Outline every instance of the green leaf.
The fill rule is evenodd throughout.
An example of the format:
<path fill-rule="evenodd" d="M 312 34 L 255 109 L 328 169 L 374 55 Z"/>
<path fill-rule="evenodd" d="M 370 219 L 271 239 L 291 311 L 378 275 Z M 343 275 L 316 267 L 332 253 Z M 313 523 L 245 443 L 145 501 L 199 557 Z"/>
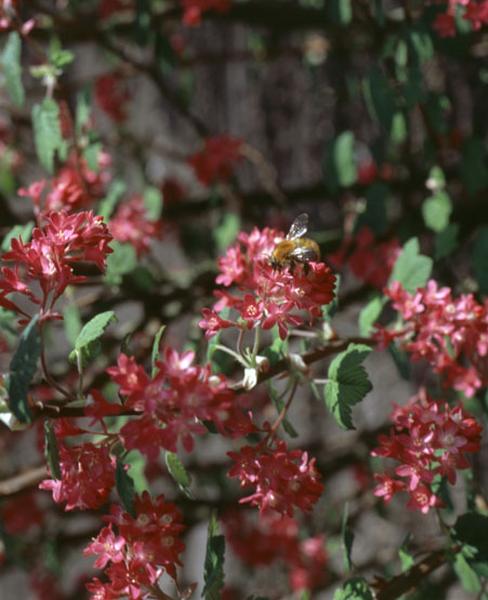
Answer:
<path fill-rule="evenodd" d="M 12 101 L 16 106 L 20 107 L 24 104 L 25 98 L 25 94 L 22 79 L 21 52 L 21 40 L 20 35 L 14 31 L 9 34 L 1 56 L 1 64 L 5 79 L 7 90 Z"/>
<path fill-rule="evenodd" d="M 488 227 L 486 226 L 478 230 L 475 240 L 472 253 L 472 264 L 475 277 L 478 283 L 480 292 L 483 294 L 488 294 Z"/>
<path fill-rule="evenodd" d="M 83 130 L 89 123 L 91 112 L 90 92 L 87 87 L 86 89 L 80 92 L 77 97 L 76 112 L 75 120 L 77 136 L 83 134 Z"/>
<path fill-rule="evenodd" d="M 412 28 L 409 33 L 411 48 L 416 56 L 418 64 L 421 64 L 429 60 L 433 57 L 434 49 L 432 40 L 427 30 L 414 29 Z"/>
<path fill-rule="evenodd" d="M 241 223 L 239 215 L 235 213 L 225 213 L 220 224 L 218 226 L 214 231 L 214 238 L 218 252 L 222 252 L 225 250 L 234 242 L 241 227 Z"/>
<path fill-rule="evenodd" d="M 80 313 L 77 305 L 73 302 L 72 302 L 66 306 L 63 311 L 63 320 L 66 337 L 69 343 L 74 346 L 79 335 L 82 329 L 82 323 Z"/>
<path fill-rule="evenodd" d="M 44 423 L 45 451 L 46 460 L 51 474 L 54 479 L 61 480 L 62 478 L 57 441 L 51 421 L 46 419 Z"/>
<path fill-rule="evenodd" d="M 39 314 L 33 317 L 20 336 L 19 343 L 11 362 L 8 384 L 9 407 L 13 413 L 21 423 L 27 423 L 31 422 L 31 414 L 28 401 L 28 393 L 30 384 L 37 370 L 37 366 L 41 351 L 41 345 L 38 324 Z"/>
<path fill-rule="evenodd" d="M 110 186 L 108 190 L 107 196 L 103 199 L 101 201 L 98 208 L 98 214 L 104 218 L 104 221 L 108 221 L 112 214 L 118 202 L 126 190 L 126 184 L 120 180 L 115 179 Z"/>
<path fill-rule="evenodd" d="M 333 600 L 374 600 L 374 595 L 366 580 L 360 577 L 356 577 L 348 581 L 339 589 L 334 594 Z"/>
<path fill-rule="evenodd" d="M 177 454 L 172 452 L 166 451 L 165 456 L 165 462 L 169 473 L 180 489 L 188 498 L 193 498 L 190 488 L 191 482 L 191 478 Z"/>
<path fill-rule="evenodd" d="M 333 141 L 329 143 L 326 160 L 326 182 L 331 191 L 335 191 L 340 187 L 345 187 L 355 184 L 357 177 L 357 170 L 354 149 L 355 144 L 354 135 L 351 131 L 345 131 L 338 136 Z"/>
<path fill-rule="evenodd" d="M 132 517 L 136 516 L 134 503 L 135 499 L 135 491 L 133 479 L 127 474 L 126 465 L 119 459 L 117 459 L 115 477 L 116 488 L 121 501 L 121 503 L 124 508 Z"/>
<path fill-rule="evenodd" d="M 340 426 L 345 429 L 354 429 L 351 412 L 352 407 L 362 401 L 372 387 L 362 363 L 371 351 L 371 347 L 361 344 L 350 344 L 346 350 L 334 358 L 329 367 L 328 378 L 324 391 L 324 398 L 327 406 Z"/>
<path fill-rule="evenodd" d="M 434 242 L 434 255 L 436 260 L 439 260 L 448 256 L 455 250 L 458 244 L 459 225 L 452 223 L 447 226 L 444 230 L 436 234 Z"/>
<path fill-rule="evenodd" d="M 393 119 L 396 110 L 396 102 L 394 93 L 387 78 L 383 73 L 380 68 L 375 67 L 364 81 L 363 86 L 365 100 L 371 117 L 381 124 L 389 134 L 391 131 Z"/>
<path fill-rule="evenodd" d="M 394 265 L 389 281 L 390 283 L 394 281 L 399 281 L 407 292 L 413 293 L 417 289 L 425 286 L 431 274 L 433 262 L 431 258 L 423 255 L 419 253 L 419 243 L 417 238 L 411 238 L 404 246 Z"/>
<path fill-rule="evenodd" d="M 103 334 L 110 323 L 116 320 L 114 311 L 106 311 L 95 316 L 87 323 L 83 327 L 75 342 L 74 350 L 69 354 L 69 359 L 74 362 L 78 355 L 82 360 L 83 365 L 94 356 L 94 350 L 96 347 L 96 343 Z"/>
<path fill-rule="evenodd" d="M 449 223 L 449 219 L 452 211 L 452 203 L 447 193 L 441 190 L 439 190 L 433 195 L 427 198 L 422 205 L 422 213 L 426 226 L 435 232 L 440 232 L 446 228 Z"/>
<path fill-rule="evenodd" d="M 480 592 L 481 588 L 481 582 L 479 577 L 477 574 L 469 564 L 461 552 L 457 552 L 453 563 L 453 567 L 463 587 L 467 592 L 476 593 Z"/>
<path fill-rule="evenodd" d="M 378 319 L 386 302 L 386 297 L 379 295 L 375 295 L 361 310 L 358 320 L 360 335 L 366 337 L 370 335 L 373 330 L 373 326 Z"/>
<path fill-rule="evenodd" d="M 458 517 L 456 522 L 451 530 L 451 536 L 454 542 L 462 544 L 464 556 L 471 561 L 484 563 L 488 562 L 488 516 L 473 512 L 468 512 Z"/>
<path fill-rule="evenodd" d="M 136 268 L 138 263 L 136 251 L 132 245 L 128 243 L 122 243 L 114 241 L 110 243 L 114 253 L 109 254 L 107 258 L 107 266 L 105 276 L 105 281 L 110 285 L 117 285 L 121 283 L 123 276 L 131 272 Z"/>
<path fill-rule="evenodd" d="M 23 225 L 15 225 L 8 233 L 4 238 L 1 245 L 1 249 L 4 253 L 10 250 L 11 244 L 12 239 L 17 239 L 20 237 L 25 244 L 30 240 L 32 231 L 34 226 L 34 221 L 30 221 Z"/>
<path fill-rule="evenodd" d="M 154 338 L 151 355 L 152 377 L 154 378 L 157 372 L 156 363 L 159 357 L 161 340 L 167 325 L 162 325 L 159 329 Z"/>
<path fill-rule="evenodd" d="M 410 370 L 410 364 L 408 356 L 406 352 L 399 349 L 395 343 L 391 343 L 388 347 L 388 350 L 393 359 L 398 371 L 402 378 L 408 381 L 411 375 Z"/>
<path fill-rule="evenodd" d="M 329 16 L 333 21 L 342 25 L 346 25 L 351 22 L 352 16 L 352 0 L 329 0 L 328 4 Z"/>
<path fill-rule="evenodd" d="M 402 545 L 399 549 L 399 556 L 401 564 L 401 568 L 402 572 L 408 571 L 413 565 L 414 567 L 415 562 L 414 558 L 408 550 L 407 547 L 410 540 L 411 536 L 412 535 L 408 534 L 402 544 Z"/>
<path fill-rule="evenodd" d="M 344 563 L 346 571 L 349 572 L 352 570 L 352 548 L 354 540 L 354 533 L 348 524 L 349 504 L 346 502 L 343 513 L 341 529 L 341 534 L 343 550 Z"/>
<path fill-rule="evenodd" d="M 126 455 L 125 459 L 126 463 L 129 467 L 130 475 L 134 485 L 135 492 L 139 494 L 150 489 L 150 487 L 145 475 L 146 460 L 143 454 L 137 450 L 133 449 Z"/>
<path fill-rule="evenodd" d="M 100 169 L 99 166 L 99 159 L 100 153 L 102 149 L 102 145 L 99 141 L 94 143 L 90 144 L 84 149 L 83 155 L 87 163 L 89 169 L 95 173 L 98 173 Z"/>
<path fill-rule="evenodd" d="M 488 168 L 486 165 L 486 150 L 484 141 L 477 138 L 473 138 L 466 141 L 463 145 L 461 156 L 461 174 L 464 185 L 471 196 L 488 186 Z"/>
<path fill-rule="evenodd" d="M 224 569 L 223 569 L 225 554 L 225 537 L 219 534 L 219 529 L 215 514 L 212 514 L 209 522 L 207 543 L 205 560 L 204 565 L 204 580 L 205 584 L 202 593 L 202 597 L 206 600 L 220 600 L 221 596 L 221 591 L 224 584 Z"/>
<path fill-rule="evenodd" d="M 62 137 L 59 118 L 59 106 L 52 98 L 45 98 L 41 104 L 34 105 L 32 112 L 32 117 L 35 143 L 37 154 L 41 164 L 49 173 L 53 173 L 54 169 L 54 161 L 55 153 L 63 152 L 64 146 L 64 141 Z"/>
<path fill-rule="evenodd" d="M 161 191 L 157 187 L 150 186 L 145 189 L 143 197 L 147 215 L 149 220 L 156 221 L 160 219 L 162 213 L 163 205 L 163 199 Z"/>

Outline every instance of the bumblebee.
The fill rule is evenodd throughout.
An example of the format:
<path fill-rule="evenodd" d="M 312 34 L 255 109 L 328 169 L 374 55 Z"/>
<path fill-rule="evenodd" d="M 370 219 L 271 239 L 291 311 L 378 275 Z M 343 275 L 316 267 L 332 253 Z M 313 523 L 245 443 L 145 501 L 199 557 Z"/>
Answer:
<path fill-rule="evenodd" d="M 272 267 L 276 269 L 281 269 L 288 266 L 292 272 L 297 263 L 303 264 L 306 273 L 308 270 L 308 262 L 320 260 L 320 250 L 318 245 L 314 240 L 303 237 L 306 233 L 308 228 L 308 214 L 302 212 L 293 222 L 285 239 L 277 243 L 272 253 L 270 262 Z"/>

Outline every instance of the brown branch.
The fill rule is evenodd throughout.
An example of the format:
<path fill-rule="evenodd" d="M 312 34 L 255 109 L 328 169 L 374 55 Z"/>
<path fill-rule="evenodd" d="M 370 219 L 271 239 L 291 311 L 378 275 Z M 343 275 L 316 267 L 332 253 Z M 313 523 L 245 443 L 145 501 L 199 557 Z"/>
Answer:
<path fill-rule="evenodd" d="M 405 572 L 389 580 L 386 580 L 377 578 L 371 585 L 376 591 L 376 600 L 394 600 L 401 597 L 408 592 L 418 587 L 419 583 L 434 571 L 449 561 L 450 555 L 458 551 L 459 547 L 455 547 L 450 550 L 445 549 L 434 551 L 418 563 Z"/>
<path fill-rule="evenodd" d="M 38 467 L 34 467 L 22 473 L 16 475 L 10 478 L 0 482 L 0 496 L 11 496 L 19 493 L 30 487 L 34 486 L 42 480 L 47 474 L 47 470 L 46 466 L 40 466 Z"/>

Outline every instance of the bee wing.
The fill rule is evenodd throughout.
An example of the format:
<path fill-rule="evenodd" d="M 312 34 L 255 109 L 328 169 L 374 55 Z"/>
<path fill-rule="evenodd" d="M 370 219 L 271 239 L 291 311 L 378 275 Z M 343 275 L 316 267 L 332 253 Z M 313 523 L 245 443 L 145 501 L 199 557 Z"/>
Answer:
<path fill-rule="evenodd" d="M 289 255 L 298 262 L 305 263 L 311 261 L 316 261 L 318 258 L 316 251 L 312 248 L 306 247 L 296 247 Z"/>
<path fill-rule="evenodd" d="M 307 231 L 308 227 L 308 214 L 302 213 L 295 218 L 285 239 L 292 240 L 297 239 L 305 235 Z"/>

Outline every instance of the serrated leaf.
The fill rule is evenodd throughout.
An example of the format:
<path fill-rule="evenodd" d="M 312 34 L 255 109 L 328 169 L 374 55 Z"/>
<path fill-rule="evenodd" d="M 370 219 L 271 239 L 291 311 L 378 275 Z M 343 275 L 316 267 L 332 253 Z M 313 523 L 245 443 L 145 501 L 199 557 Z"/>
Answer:
<path fill-rule="evenodd" d="M 9 34 L 1 56 L 1 64 L 5 79 L 7 90 L 12 101 L 16 106 L 20 107 L 24 104 L 25 98 L 25 94 L 22 81 L 21 48 L 22 45 L 20 35 L 14 31 Z"/>
<path fill-rule="evenodd" d="M 163 207 L 163 199 L 161 191 L 157 187 L 150 186 L 145 189 L 143 197 L 147 215 L 150 221 L 156 221 L 160 219 L 162 213 Z"/>
<path fill-rule="evenodd" d="M 190 489 L 191 482 L 191 478 L 177 454 L 167 451 L 165 454 L 165 463 L 169 473 L 183 493 L 191 499 L 193 496 Z"/>
<path fill-rule="evenodd" d="M 154 338 L 151 355 L 152 377 L 156 376 L 157 370 L 156 363 L 158 359 L 160 350 L 160 346 L 162 337 L 166 328 L 166 325 L 162 325 L 159 329 Z"/>
<path fill-rule="evenodd" d="M 57 441 L 51 421 L 47 420 L 44 423 L 45 451 L 46 460 L 51 474 L 54 479 L 61 480 L 62 478 Z"/>
<path fill-rule="evenodd" d="M 225 537 L 219 534 L 219 529 L 215 514 L 212 514 L 209 522 L 207 543 L 205 560 L 204 565 L 204 587 L 202 593 L 202 597 L 206 600 L 220 600 L 221 596 L 221 591 L 224 585 L 224 572 L 223 568 L 225 555 Z"/>
<path fill-rule="evenodd" d="M 417 288 L 420 288 L 425 286 L 431 274 L 433 262 L 431 258 L 420 254 L 420 250 L 419 243 L 417 238 L 411 238 L 404 246 L 396 261 L 389 279 L 390 283 L 394 281 L 399 281 L 405 290 L 411 293 L 415 292 Z"/>
<path fill-rule="evenodd" d="M 109 285 L 117 285 L 122 282 L 122 277 L 133 271 L 137 266 L 137 255 L 135 249 L 131 244 L 112 241 L 111 243 L 112 253 L 108 255 L 106 271 L 104 279 Z"/>
<path fill-rule="evenodd" d="M 15 225 L 8 233 L 4 238 L 1 245 L 1 251 L 6 252 L 11 248 L 11 242 L 14 238 L 17 239 L 20 237 L 25 244 L 30 240 L 32 231 L 34 226 L 34 221 L 30 221 L 23 225 Z"/>
<path fill-rule="evenodd" d="M 476 235 L 472 253 L 472 262 L 474 274 L 479 286 L 479 289 L 482 294 L 488 294 L 488 227 L 486 226 L 479 229 Z"/>
<path fill-rule="evenodd" d="M 447 227 L 452 210 L 452 204 L 448 195 L 444 191 L 440 190 L 433 195 L 425 200 L 422 206 L 422 213 L 426 226 L 435 232 L 440 232 Z"/>
<path fill-rule="evenodd" d="M 354 429 L 352 421 L 352 407 L 362 401 L 372 387 L 362 363 L 371 351 L 371 347 L 361 344 L 350 344 L 346 350 L 334 358 L 329 367 L 327 381 L 324 391 L 324 397 L 326 405 L 333 415 L 340 426 L 345 429 Z"/>
<path fill-rule="evenodd" d="M 75 342 L 74 350 L 70 353 L 69 357 L 71 361 L 76 361 L 76 356 L 81 356 L 83 363 L 94 355 L 94 344 L 96 344 L 110 323 L 116 320 L 114 311 L 106 311 L 95 316 L 87 323 L 83 327 Z"/>
<path fill-rule="evenodd" d="M 386 297 L 377 295 L 368 302 L 368 304 L 361 309 L 358 320 L 360 335 L 366 337 L 370 335 L 373 329 L 373 325 L 378 319 L 386 302 Z"/>
<path fill-rule="evenodd" d="M 38 322 L 39 316 L 35 315 L 20 335 L 19 344 L 10 364 L 10 368 L 8 384 L 9 406 L 12 412 L 21 423 L 29 423 L 31 420 L 31 414 L 28 401 L 28 393 L 31 382 L 37 370 L 37 366 L 41 351 L 41 347 L 40 336 L 38 328 Z"/>
<path fill-rule="evenodd" d="M 120 180 L 115 179 L 110 186 L 106 197 L 102 199 L 99 205 L 97 213 L 104 218 L 104 221 L 108 221 L 108 220 L 112 215 L 118 202 L 126 190 L 126 184 Z"/>
<path fill-rule="evenodd" d="M 459 225 L 453 223 L 448 225 L 445 229 L 436 234 L 434 242 L 434 255 L 436 260 L 439 260 L 448 256 L 455 250 L 458 244 Z"/>
<path fill-rule="evenodd" d="M 339 589 L 334 594 L 333 600 L 374 600 L 375 596 L 372 591 L 367 582 L 364 578 L 358 577 L 348 581 Z"/>
<path fill-rule="evenodd" d="M 341 533 L 343 552 L 344 563 L 346 571 L 349 572 L 352 570 L 352 548 L 354 540 L 354 533 L 351 529 L 348 524 L 349 504 L 346 502 L 343 513 L 341 528 Z"/>
<path fill-rule="evenodd" d="M 59 118 L 59 106 L 52 98 L 45 98 L 41 104 L 34 105 L 32 112 L 32 117 L 36 150 L 40 162 L 49 173 L 53 173 L 54 169 L 54 158 L 56 152 L 61 153 L 64 148 L 64 141 L 62 137 Z"/>
<path fill-rule="evenodd" d="M 121 503 L 124 508 L 132 517 L 136 516 L 134 503 L 135 499 L 135 493 L 134 482 L 127 472 L 126 467 L 120 459 L 117 459 L 116 465 L 115 478 L 116 488 L 121 501 Z"/>

